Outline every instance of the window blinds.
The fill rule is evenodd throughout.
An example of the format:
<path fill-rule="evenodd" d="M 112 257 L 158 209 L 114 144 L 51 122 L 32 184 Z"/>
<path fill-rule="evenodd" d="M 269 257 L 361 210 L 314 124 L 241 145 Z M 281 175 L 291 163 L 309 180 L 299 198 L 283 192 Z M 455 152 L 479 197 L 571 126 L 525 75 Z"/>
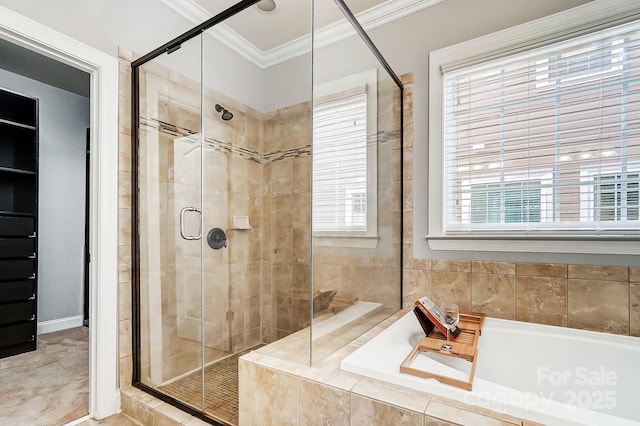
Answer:
<path fill-rule="evenodd" d="M 444 73 L 444 142 L 445 228 L 447 233 L 478 231 L 495 232 L 561 230 L 594 232 L 639 229 L 637 202 L 640 165 L 640 22 L 629 24 L 486 63 Z"/>
<path fill-rule="evenodd" d="M 312 224 L 314 232 L 337 233 L 365 233 L 367 229 L 366 217 L 367 175 L 367 149 L 366 145 L 367 119 L 367 98 L 366 87 L 323 98 L 315 102 L 314 107 L 312 157 L 312 195 L 313 213 Z"/>

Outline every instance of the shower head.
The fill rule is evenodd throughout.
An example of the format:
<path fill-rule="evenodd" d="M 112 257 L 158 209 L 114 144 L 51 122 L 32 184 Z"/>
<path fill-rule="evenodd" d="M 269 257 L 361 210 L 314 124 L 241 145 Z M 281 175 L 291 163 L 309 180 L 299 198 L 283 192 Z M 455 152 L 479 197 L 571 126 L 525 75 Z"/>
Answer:
<path fill-rule="evenodd" d="M 232 113 L 221 105 L 220 104 L 216 104 L 214 109 L 218 112 L 222 112 L 221 118 L 225 121 L 231 120 L 233 117 L 233 113 Z"/>

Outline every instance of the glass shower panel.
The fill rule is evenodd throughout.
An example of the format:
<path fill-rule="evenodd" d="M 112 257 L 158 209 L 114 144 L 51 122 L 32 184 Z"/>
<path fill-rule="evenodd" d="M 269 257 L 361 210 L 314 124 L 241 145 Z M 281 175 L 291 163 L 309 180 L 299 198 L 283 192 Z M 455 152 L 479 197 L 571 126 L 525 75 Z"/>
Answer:
<path fill-rule="evenodd" d="M 182 44 L 181 48 L 144 64 L 139 69 L 139 92 L 138 203 L 140 319 L 140 382 L 199 410 L 202 408 L 202 380 L 203 350 L 202 343 L 201 238 L 202 193 L 201 182 L 202 131 L 201 120 L 201 36 Z"/>
<path fill-rule="evenodd" d="M 312 196 L 313 280 L 312 363 L 317 362 L 348 343 L 401 308 L 401 89 L 346 18 L 335 0 L 315 0 L 314 7 L 313 89 Z M 329 32 L 342 35 L 342 39 L 332 44 L 324 43 Z"/>
<path fill-rule="evenodd" d="M 228 248 L 214 251 L 204 244 L 205 345 L 221 342 L 228 354 L 222 361 L 207 358 L 207 375 L 224 368 L 224 362 L 236 363 L 238 357 L 251 350 L 265 351 L 264 346 L 280 339 L 284 339 L 268 349 L 270 355 L 309 364 L 309 333 L 310 313 L 310 201 L 311 57 L 310 53 L 311 1 L 302 1 L 289 5 L 281 4 L 275 14 L 265 13 L 253 5 L 225 21 L 226 28 L 242 34 L 264 53 L 247 57 L 220 44 L 220 27 L 213 27 L 204 41 L 203 101 L 205 142 L 204 173 L 204 207 L 205 234 L 215 227 L 223 228 L 228 238 Z M 215 383 L 205 382 L 206 414 L 224 419 L 224 410 L 213 402 L 220 390 L 210 389 Z M 294 56 L 282 63 L 269 57 L 270 49 L 279 50 L 284 42 L 298 39 Z M 279 14 L 290 13 L 295 6 L 296 15 L 310 17 L 287 28 L 280 25 Z M 231 379 L 225 386 L 236 383 Z"/>
<path fill-rule="evenodd" d="M 342 1 L 326 0 L 284 2 L 275 13 L 262 11 L 249 0 L 243 0 L 223 13 L 135 62 L 138 116 L 135 179 L 136 254 L 135 385 L 155 394 L 163 394 L 168 402 L 224 424 L 238 423 L 238 358 L 251 350 L 307 365 L 339 349 L 399 309 L 401 282 L 401 88 L 343 15 Z M 234 32 L 245 37 L 255 48 L 239 47 Z M 295 16 L 299 18 L 283 26 L 277 16 Z"/>

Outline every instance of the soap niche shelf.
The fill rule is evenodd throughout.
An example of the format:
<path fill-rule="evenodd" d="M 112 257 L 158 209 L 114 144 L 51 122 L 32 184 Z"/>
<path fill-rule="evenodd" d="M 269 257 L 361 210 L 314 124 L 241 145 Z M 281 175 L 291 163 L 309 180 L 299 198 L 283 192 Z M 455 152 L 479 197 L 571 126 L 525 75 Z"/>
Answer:
<path fill-rule="evenodd" d="M 232 221 L 232 225 L 231 229 L 236 230 L 249 230 L 253 229 L 250 224 L 249 221 L 249 217 L 247 216 L 234 215 Z"/>

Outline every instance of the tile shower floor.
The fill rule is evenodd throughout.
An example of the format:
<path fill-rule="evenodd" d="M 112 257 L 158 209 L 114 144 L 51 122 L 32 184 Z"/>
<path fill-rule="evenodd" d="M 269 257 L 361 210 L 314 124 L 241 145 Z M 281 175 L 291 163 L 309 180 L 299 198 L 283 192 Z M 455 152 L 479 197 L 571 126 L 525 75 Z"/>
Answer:
<path fill-rule="evenodd" d="M 223 359 L 205 367 L 204 380 L 205 385 L 204 392 L 204 413 L 222 422 L 232 425 L 238 425 L 238 358 L 247 353 L 262 346 L 258 345 L 227 357 Z M 159 388 L 159 390 L 197 408 L 202 406 L 202 371 L 197 371 Z"/>
<path fill-rule="evenodd" d="M 25 425 L 36 426 L 61 425 L 82 417 L 88 414 L 89 373 L 88 368 L 88 327 L 78 327 L 70 329 L 38 336 L 38 350 L 6 358 L 0 360 L 0 425 Z"/>

